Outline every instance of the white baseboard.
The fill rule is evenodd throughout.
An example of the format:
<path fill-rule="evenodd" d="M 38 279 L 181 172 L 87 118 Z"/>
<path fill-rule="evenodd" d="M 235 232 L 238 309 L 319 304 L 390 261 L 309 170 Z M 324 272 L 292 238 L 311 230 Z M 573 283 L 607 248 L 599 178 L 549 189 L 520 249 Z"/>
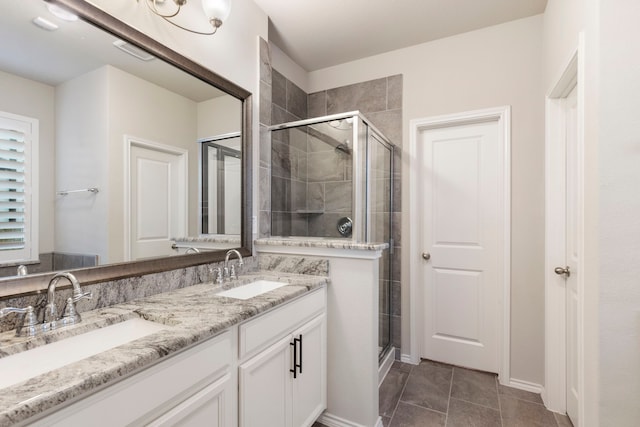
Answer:
<path fill-rule="evenodd" d="M 391 347 L 385 356 L 383 360 L 379 365 L 379 379 L 378 388 L 381 384 L 388 373 L 395 359 L 395 352 L 396 354 L 395 348 Z"/>
<path fill-rule="evenodd" d="M 420 359 L 414 360 L 410 354 L 401 354 L 401 358 L 400 360 L 404 363 L 412 364 L 413 365 L 417 365 L 420 363 Z"/>
<path fill-rule="evenodd" d="M 511 378 L 507 386 L 530 392 L 541 394 L 543 390 L 543 386 L 542 385 L 526 381 Z"/>
<path fill-rule="evenodd" d="M 325 412 L 316 420 L 327 427 L 370 427 L 364 425 L 352 422 Z M 382 422 L 382 418 L 378 416 L 376 423 L 373 427 L 384 427 Z"/>

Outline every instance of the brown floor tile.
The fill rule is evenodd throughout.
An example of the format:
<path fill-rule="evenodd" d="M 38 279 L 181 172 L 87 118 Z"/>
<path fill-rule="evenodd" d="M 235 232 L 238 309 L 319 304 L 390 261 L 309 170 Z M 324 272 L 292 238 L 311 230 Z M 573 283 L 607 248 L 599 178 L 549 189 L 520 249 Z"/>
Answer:
<path fill-rule="evenodd" d="M 499 410 L 496 380 L 496 375 L 494 374 L 470 370 L 456 367 L 453 371 L 453 383 L 451 393 L 451 397 Z"/>
<path fill-rule="evenodd" d="M 428 361 L 422 361 L 419 365 L 414 367 L 411 372 L 404 391 L 401 397 L 401 401 L 407 403 L 442 412 L 446 412 L 448 404 L 453 369 L 449 367 L 444 366 Z"/>
<path fill-rule="evenodd" d="M 427 362 L 433 366 L 438 366 L 446 368 L 453 368 L 456 366 L 447 363 L 435 361 L 434 360 L 422 359 L 421 359 L 421 363 L 426 362 Z"/>
<path fill-rule="evenodd" d="M 420 407 L 400 402 L 397 410 L 391 421 L 390 427 L 445 427 L 446 415 L 444 414 Z"/>
<path fill-rule="evenodd" d="M 554 416 L 559 427 L 573 427 L 573 424 L 568 416 L 559 414 L 554 412 Z"/>
<path fill-rule="evenodd" d="M 544 404 L 539 393 L 534 393 L 498 384 L 498 394 L 517 398 L 521 400 L 524 400 L 540 404 Z"/>
<path fill-rule="evenodd" d="M 379 415 L 390 417 L 392 416 L 401 394 L 409 376 L 409 373 L 398 369 L 392 368 L 387 375 L 379 389 Z"/>
<path fill-rule="evenodd" d="M 447 419 L 447 427 L 497 427 L 501 426 L 501 422 L 500 411 L 453 398 L 450 401 Z"/>
<path fill-rule="evenodd" d="M 398 369 L 403 371 L 406 372 L 411 372 L 412 368 L 415 366 L 411 364 L 398 361 L 394 361 L 392 368 Z"/>
<path fill-rule="evenodd" d="M 502 395 L 500 398 L 500 403 L 503 422 L 503 427 L 557 427 L 557 423 L 553 413 L 549 411 L 542 405 Z"/>
<path fill-rule="evenodd" d="M 383 427 L 387 427 L 390 426 L 391 422 L 391 418 L 382 416 L 382 419 Z"/>

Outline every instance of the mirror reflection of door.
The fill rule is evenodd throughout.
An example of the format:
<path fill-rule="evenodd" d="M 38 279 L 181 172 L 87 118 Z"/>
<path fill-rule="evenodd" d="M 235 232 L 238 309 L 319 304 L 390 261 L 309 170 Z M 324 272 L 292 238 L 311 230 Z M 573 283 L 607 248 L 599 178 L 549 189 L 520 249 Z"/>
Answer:
<path fill-rule="evenodd" d="M 241 214 L 240 210 L 241 202 L 241 139 L 239 133 L 232 133 L 206 139 L 200 141 L 201 145 L 201 234 L 210 234 L 239 235 L 241 228 Z"/>

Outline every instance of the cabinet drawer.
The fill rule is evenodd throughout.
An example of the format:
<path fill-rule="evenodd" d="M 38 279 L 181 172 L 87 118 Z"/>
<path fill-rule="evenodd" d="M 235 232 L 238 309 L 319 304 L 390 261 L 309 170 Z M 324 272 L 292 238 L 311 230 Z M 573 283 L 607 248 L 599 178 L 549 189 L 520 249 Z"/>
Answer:
<path fill-rule="evenodd" d="M 326 289 L 323 287 L 294 301 L 240 325 L 239 330 L 239 359 L 248 357 L 297 328 L 300 324 L 324 311 L 326 307 Z"/>
<path fill-rule="evenodd" d="M 55 426 L 84 425 L 95 427 L 109 427 L 117 425 L 142 425 L 165 412 L 199 390 L 204 386 L 203 381 L 213 381 L 229 372 L 233 362 L 233 336 L 231 330 L 170 358 L 52 414 L 33 425 L 50 427 Z"/>

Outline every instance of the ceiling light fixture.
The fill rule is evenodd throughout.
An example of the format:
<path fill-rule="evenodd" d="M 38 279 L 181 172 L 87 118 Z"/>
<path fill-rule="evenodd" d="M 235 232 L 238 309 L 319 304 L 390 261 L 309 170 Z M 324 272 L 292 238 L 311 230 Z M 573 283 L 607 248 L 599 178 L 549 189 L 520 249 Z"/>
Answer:
<path fill-rule="evenodd" d="M 175 18 L 180 12 L 182 7 L 186 5 L 187 0 L 172 0 L 176 7 L 165 7 L 164 4 L 169 2 L 165 0 L 141 0 L 146 3 L 147 7 L 155 14 L 171 24 L 182 29 L 196 34 L 207 35 L 215 34 L 218 29 L 228 17 L 231 9 L 231 0 L 201 0 L 203 11 L 213 28 L 211 31 L 207 32 L 190 29 L 173 21 L 172 18 Z M 167 8 L 167 14 L 163 11 Z"/>
<path fill-rule="evenodd" d="M 78 16 L 75 14 L 55 4 L 54 4 L 48 2 L 46 6 L 49 12 L 58 18 L 65 21 L 73 22 L 78 20 Z"/>

